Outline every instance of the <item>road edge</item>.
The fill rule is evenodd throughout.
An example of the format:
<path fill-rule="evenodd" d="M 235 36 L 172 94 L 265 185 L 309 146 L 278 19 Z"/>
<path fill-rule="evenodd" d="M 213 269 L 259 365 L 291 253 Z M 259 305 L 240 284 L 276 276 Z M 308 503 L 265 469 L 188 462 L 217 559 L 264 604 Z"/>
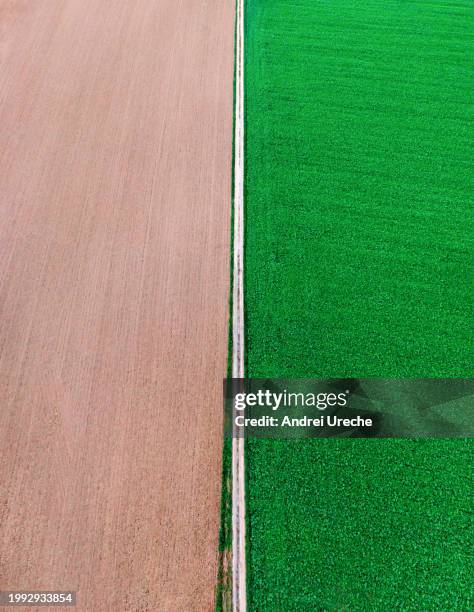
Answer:
<path fill-rule="evenodd" d="M 244 0 L 236 0 L 237 17 L 236 22 L 235 116 L 234 137 L 234 230 L 233 253 L 233 290 L 232 321 L 232 378 L 244 378 L 245 367 L 244 350 L 244 213 L 243 195 L 244 189 Z M 247 607 L 246 596 L 246 528 L 245 505 L 245 440 L 234 435 L 232 441 L 232 608 L 234 612 L 246 612 Z"/>

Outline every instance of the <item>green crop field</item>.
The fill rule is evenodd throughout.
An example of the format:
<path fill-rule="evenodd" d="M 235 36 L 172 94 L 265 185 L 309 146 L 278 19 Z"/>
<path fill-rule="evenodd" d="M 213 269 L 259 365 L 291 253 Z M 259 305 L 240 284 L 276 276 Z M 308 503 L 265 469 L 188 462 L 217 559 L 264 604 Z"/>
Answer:
<path fill-rule="evenodd" d="M 470 0 L 441 1 L 246 0 L 246 149 L 245 208 L 247 373 L 251 377 L 453 377 L 474 375 L 474 155 L 474 3 Z M 474 444 L 468 440 L 250 440 L 247 445 L 248 593 L 250 610 L 465 610 L 474 608 L 473 526 Z"/>

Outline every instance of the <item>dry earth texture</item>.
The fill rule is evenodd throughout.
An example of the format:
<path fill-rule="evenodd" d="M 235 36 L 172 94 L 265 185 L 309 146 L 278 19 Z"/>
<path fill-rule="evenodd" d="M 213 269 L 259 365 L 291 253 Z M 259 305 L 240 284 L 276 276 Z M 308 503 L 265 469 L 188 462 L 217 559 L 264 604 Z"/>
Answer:
<path fill-rule="evenodd" d="M 205 610 L 213 608 L 217 563 L 221 445 L 221 381 L 226 369 L 231 168 L 234 3 L 230 1 L 124 0 L 0 0 L 0 320 L 0 445 L 2 452 L 0 467 L 0 586 L 4 589 L 69 589 L 78 591 L 78 611 Z"/>

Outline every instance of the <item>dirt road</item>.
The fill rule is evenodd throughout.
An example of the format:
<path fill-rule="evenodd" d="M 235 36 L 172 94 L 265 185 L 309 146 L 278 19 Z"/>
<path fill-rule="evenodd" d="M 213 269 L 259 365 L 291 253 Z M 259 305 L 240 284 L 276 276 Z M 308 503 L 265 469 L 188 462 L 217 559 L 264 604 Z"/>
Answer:
<path fill-rule="evenodd" d="M 221 443 L 221 380 L 226 368 L 227 338 L 231 164 L 234 0 L 147 0 L 0 0 L 0 586 L 4 589 L 78 590 L 78 611 L 209 610 L 213 605 L 217 563 Z"/>

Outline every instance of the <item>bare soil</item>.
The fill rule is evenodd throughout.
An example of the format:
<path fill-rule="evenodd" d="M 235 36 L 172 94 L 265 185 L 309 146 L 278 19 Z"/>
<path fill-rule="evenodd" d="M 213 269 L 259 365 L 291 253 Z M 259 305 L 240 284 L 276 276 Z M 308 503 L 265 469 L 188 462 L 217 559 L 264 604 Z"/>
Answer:
<path fill-rule="evenodd" d="M 228 319 L 234 0 L 183 1 L 179 0 L 0 0 L 0 588 L 14 590 L 77 590 L 80 611 L 212 610 L 217 569 L 221 455 L 221 386 L 226 367 Z"/>

